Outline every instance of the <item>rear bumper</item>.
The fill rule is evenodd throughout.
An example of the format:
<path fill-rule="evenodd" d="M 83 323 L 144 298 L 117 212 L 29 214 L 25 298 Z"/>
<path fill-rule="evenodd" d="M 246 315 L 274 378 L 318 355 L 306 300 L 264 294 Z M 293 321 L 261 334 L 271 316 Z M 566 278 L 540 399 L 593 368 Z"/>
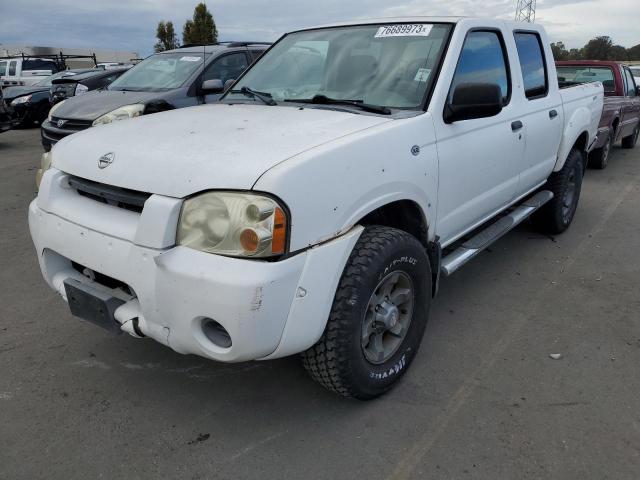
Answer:
<path fill-rule="evenodd" d="M 130 321 L 137 317 L 139 329 L 146 335 L 182 354 L 193 354 L 225 362 L 231 362 L 280 357 L 300 352 L 314 344 L 323 332 L 338 282 L 347 259 L 361 232 L 360 226 L 334 240 L 278 262 L 268 262 L 231 258 L 205 253 L 179 246 L 161 249 L 145 247 L 128 240 L 87 228 L 41 208 L 37 198 L 29 207 L 29 224 L 43 276 L 49 285 L 66 299 L 64 281 L 69 278 L 92 282 L 72 267 L 73 262 L 127 284 L 134 296 L 116 311 L 116 319 L 123 324 L 123 330 L 132 332 Z M 224 349 L 210 341 L 203 332 L 203 322 L 210 318 L 221 324 L 230 334 L 232 346 Z"/>

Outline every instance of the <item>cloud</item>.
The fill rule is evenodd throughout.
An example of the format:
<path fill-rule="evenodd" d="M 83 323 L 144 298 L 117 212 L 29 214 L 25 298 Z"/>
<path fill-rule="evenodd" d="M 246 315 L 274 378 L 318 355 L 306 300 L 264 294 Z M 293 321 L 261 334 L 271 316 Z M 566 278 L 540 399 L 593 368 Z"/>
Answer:
<path fill-rule="evenodd" d="M 0 19 L 0 43 L 136 51 L 143 55 L 151 54 L 157 22 L 161 20 L 172 20 L 180 37 L 183 22 L 191 16 L 197 0 L 139 0 L 132 2 L 105 0 L 58 0 L 54 2 L 42 0 L 0 0 L 3 4 Z M 514 17 L 516 0 L 486 0 L 482 2 L 471 0 L 409 0 L 395 3 L 388 0 L 325 0 L 319 3 L 306 0 L 244 0 L 241 5 L 235 0 L 208 1 L 209 9 L 213 12 L 222 40 L 276 40 L 282 33 L 294 29 L 337 21 L 386 16 L 430 15 L 481 16 L 510 19 Z M 605 9 L 599 0 L 538 0 L 537 20 L 548 27 L 552 41 L 562 40 L 570 47 L 582 46 L 589 38 L 600 34 L 612 36 L 616 42 L 629 46 L 640 43 L 640 39 L 635 22 L 638 17 L 637 0 L 609 0 Z"/>

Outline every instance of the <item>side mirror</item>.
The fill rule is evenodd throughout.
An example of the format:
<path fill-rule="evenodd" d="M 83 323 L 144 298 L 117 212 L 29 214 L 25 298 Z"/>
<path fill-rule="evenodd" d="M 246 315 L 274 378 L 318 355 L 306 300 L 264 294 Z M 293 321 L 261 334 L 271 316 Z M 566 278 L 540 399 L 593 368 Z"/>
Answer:
<path fill-rule="evenodd" d="M 501 112 L 503 107 L 502 94 L 500 86 L 496 84 L 484 83 L 461 83 L 455 88 L 450 102 L 445 105 L 443 116 L 445 123 L 449 124 L 458 121 L 491 117 L 497 115 Z"/>
<path fill-rule="evenodd" d="M 235 83 L 236 79 L 228 79 L 224 84 L 224 90 L 225 92 L 231 88 L 234 83 Z"/>
<path fill-rule="evenodd" d="M 204 92 L 209 94 L 216 93 L 222 93 L 224 89 L 223 83 L 221 79 L 211 79 L 203 81 L 201 88 Z"/>

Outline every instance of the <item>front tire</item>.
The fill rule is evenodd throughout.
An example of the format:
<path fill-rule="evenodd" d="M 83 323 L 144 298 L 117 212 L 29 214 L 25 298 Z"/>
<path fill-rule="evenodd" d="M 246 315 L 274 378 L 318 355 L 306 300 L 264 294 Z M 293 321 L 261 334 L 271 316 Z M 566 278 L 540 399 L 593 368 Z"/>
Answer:
<path fill-rule="evenodd" d="M 431 276 L 430 265 L 425 249 L 415 237 L 403 231 L 383 226 L 372 226 L 366 228 L 353 250 L 342 275 L 325 330 L 320 340 L 302 355 L 303 365 L 315 381 L 341 395 L 365 400 L 374 398 L 388 391 L 404 374 L 418 350 L 426 326 L 431 299 Z"/>
<path fill-rule="evenodd" d="M 622 147 L 626 149 L 633 149 L 635 146 L 637 142 L 638 138 L 640 134 L 640 122 L 635 128 L 632 134 L 622 139 Z"/>
<path fill-rule="evenodd" d="M 571 224 L 575 215 L 580 196 L 584 169 L 583 152 L 573 149 L 570 153 L 563 167 L 560 171 L 552 173 L 543 189 L 551 190 L 555 197 L 532 215 L 531 219 L 535 227 L 544 233 L 557 234 L 564 232 Z"/>

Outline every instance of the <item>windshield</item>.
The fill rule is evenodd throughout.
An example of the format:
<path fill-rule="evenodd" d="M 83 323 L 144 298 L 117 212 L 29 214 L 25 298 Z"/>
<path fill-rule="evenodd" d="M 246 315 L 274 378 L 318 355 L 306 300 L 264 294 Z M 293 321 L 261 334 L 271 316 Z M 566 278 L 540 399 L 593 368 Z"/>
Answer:
<path fill-rule="evenodd" d="M 63 77 L 73 76 L 76 75 L 76 72 L 62 71 L 44 78 L 40 81 L 35 84 L 35 86 L 49 87 L 52 85 L 52 81 Z"/>
<path fill-rule="evenodd" d="M 610 67 L 596 67 L 574 66 L 558 66 L 557 69 L 558 80 L 562 83 L 585 83 L 602 82 L 605 93 L 615 93 L 615 83 L 613 71 Z"/>
<path fill-rule="evenodd" d="M 244 87 L 269 94 L 276 101 L 308 100 L 318 96 L 323 96 L 336 100 L 353 100 L 367 104 L 394 108 L 415 109 L 420 108 L 440 60 L 451 26 L 447 24 L 400 24 L 396 25 L 372 25 L 319 29 L 288 34 L 257 61 L 225 98 L 234 99 L 247 98 L 236 92 Z"/>
<path fill-rule="evenodd" d="M 112 90 L 153 91 L 162 91 L 181 87 L 190 76 L 197 70 L 202 68 L 203 62 L 203 53 L 186 52 L 184 53 L 156 54 L 146 59 L 129 70 L 111 84 L 107 89 Z"/>

